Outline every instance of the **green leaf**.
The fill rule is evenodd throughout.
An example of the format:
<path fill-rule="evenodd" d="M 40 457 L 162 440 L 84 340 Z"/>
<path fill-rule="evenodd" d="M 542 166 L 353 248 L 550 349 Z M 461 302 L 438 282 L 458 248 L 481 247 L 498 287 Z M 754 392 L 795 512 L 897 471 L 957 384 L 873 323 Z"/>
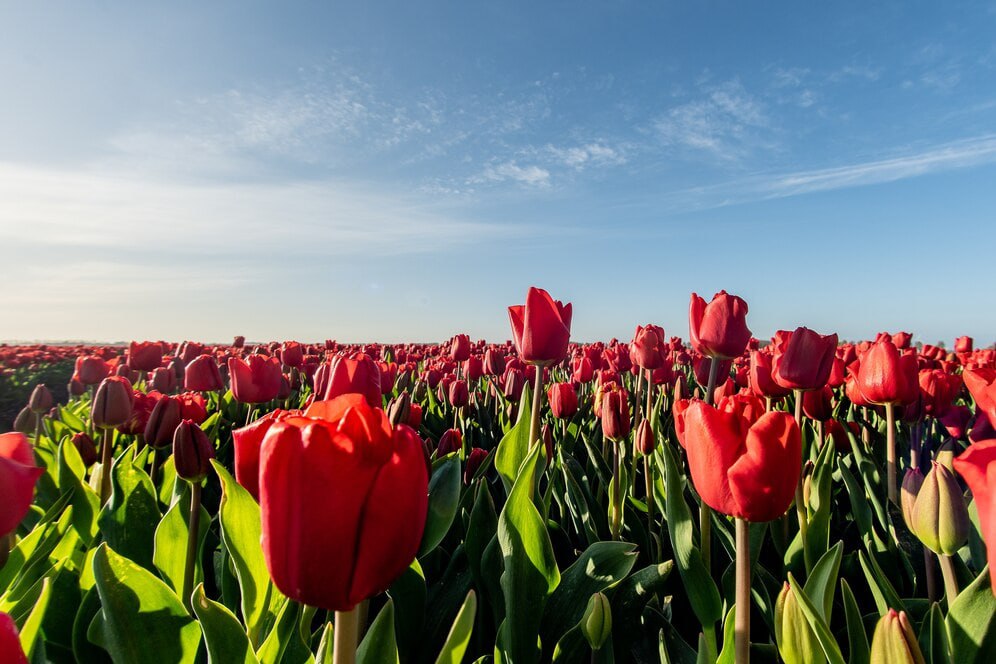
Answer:
<path fill-rule="evenodd" d="M 735 660 L 735 615 L 736 607 L 732 606 L 728 612 L 724 624 L 724 633 L 722 649 L 718 658 L 716 664 L 734 664 Z"/>
<path fill-rule="evenodd" d="M 618 583 L 629 574 L 637 560 L 636 545 L 625 542 L 597 542 L 584 551 L 575 563 L 563 572 L 560 583 L 549 599 L 541 630 L 545 641 L 555 643 L 572 627 L 581 620 L 590 597 Z"/>
<path fill-rule="evenodd" d="M 462 484 L 460 460 L 456 455 L 444 460 L 441 466 L 433 472 L 429 485 L 428 512 L 418 557 L 425 555 L 437 547 L 450 529 L 458 509 Z"/>
<path fill-rule="evenodd" d="M 239 662 L 246 664 L 259 664 L 247 636 L 239 620 L 224 606 L 207 598 L 204 592 L 203 584 L 198 584 L 192 595 L 192 607 L 198 619 L 206 642 L 209 662 L 213 664 L 225 664 Z"/>
<path fill-rule="evenodd" d="M 663 463 L 662 472 L 665 476 L 667 489 L 666 512 L 667 528 L 675 556 L 675 562 L 694 612 L 704 628 L 713 629 L 716 622 L 722 618 L 722 604 L 718 588 L 702 560 L 700 551 L 694 543 L 692 517 L 684 498 L 685 479 L 678 469 L 678 464 L 669 444 L 661 444 L 662 456 L 658 456 L 658 464 Z"/>
<path fill-rule="evenodd" d="M 813 568 L 804 587 L 807 594 L 819 611 L 821 616 L 827 624 L 831 624 L 831 614 L 835 590 L 842 557 L 843 542 L 838 542 L 835 546 L 825 553 Z"/>
<path fill-rule="evenodd" d="M 221 482 L 223 492 L 219 510 L 222 539 L 234 565 L 241 592 L 242 612 L 252 644 L 260 643 L 265 625 L 273 618 L 272 608 L 279 600 L 279 593 L 271 583 L 260 544 L 261 532 L 260 510 L 254 499 L 231 475 L 219 462 L 212 460 L 212 464 Z"/>
<path fill-rule="evenodd" d="M 495 537 L 497 531 L 498 517 L 490 491 L 486 482 L 479 482 L 476 489 L 477 493 L 472 510 L 464 544 L 467 554 L 468 560 L 475 586 L 479 589 L 485 589 L 483 571 L 484 553 L 490 543 Z"/>
<path fill-rule="evenodd" d="M 938 603 L 934 601 L 922 624 L 918 639 L 926 664 L 951 664 L 952 661 L 947 633 L 943 616 Z"/>
<path fill-rule="evenodd" d="M 20 627 L 19 637 L 21 646 L 30 661 L 36 652 L 37 638 L 47 609 L 54 585 L 51 579 L 47 578 L 43 580 L 40 594 L 27 618 Z"/>
<path fill-rule="evenodd" d="M 499 516 L 498 537 L 504 561 L 504 572 L 501 578 L 501 585 L 504 593 L 506 618 L 499 632 L 497 647 L 512 662 L 519 664 L 538 661 L 540 652 L 537 645 L 539 627 L 547 599 L 560 583 L 560 575 L 545 522 L 533 502 L 536 471 L 542 446 L 537 445 L 523 463 L 508 500 Z"/>
<path fill-rule="evenodd" d="M 888 580 L 873 556 L 868 555 L 863 551 L 859 551 L 859 561 L 877 606 L 880 616 L 884 616 L 890 608 L 899 611 L 905 611 L 905 606 L 892 585 Z"/>
<path fill-rule="evenodd" d="M 845 662 L 838 646 L 828 626 L 821 616 L 818 610 L 790 572 L 787 579 L 796 595 L 797 601 L 812 629 L 822 649 L 830 664 L 844 664 Z"/>
<path fill-rule="evenodd" d="M 153 570 L 153 550 L 156 526 L 161 518 L 156 493 L 150 478 L 144 470 L 135 465 L 132 456 L 132 448 L 128 448 L 112 465 L 112 492 L 108 502 L 100 513 L 98 523 L 105 542 L 116 552 L 149 570 Z"/>
<path fill-rule="evenodd" d="M 841 587 L 847 626 L 849 649 L 849 664 L 868 664 L 870 657 L 870 650 L 866 632 L 863 624 L 862 615 L 849 585 L 845 579 L 841 579 Z"/>
<path fill-rule="evenodd" d="M 96 585 L 102 608 L 88 630 L 89 639 L 109 652 L 114 661 L 126 663 L 137 662 L 153 664 L 179 664 L 193 661 L 199 647 L 200 631 L 196 623 L 188 614 L 177 597 L 165 584 L 144 568 L 113 551 L 105 542 L 96 551 L 93 562 Z"/>
<path fill-rule="evenodd" d="M 89 627 L 100 614 L 100 598 L 95 584 L 84 593 L 73 622 L 72 631 L 72 648 L 76 661 L 97 664 L 111 661 L 107 651 L 97 646 L 87 638 L 87 631 Z"/>
<path fill-rule="evenodd" d="M 302 654 L 301 647 L 302 643 L 298 625 L 301 613 L 301 605 L 287 598 L 281 607 L 276 619 L 276 624 L 263 643 L 256 652 L 256 656 L 261 663 L 278 662 L 289 664 L 314 661 L 309 650 L 305 647 Z"/>
<path fill-rule="evenodd" d="M 315 656 L 316 664 L 334 664 L 333 658 L 334 632 L 334 628 L 332 622 L 327 622 L 322 631 L 322 635 Z"/>
<path fill-rule="evenodd" d="M 100 499 L 90 486 L 83 481 L 86 470 L 78 451 L 72 441 L 66 438 L 60 446 L 57 460 L 60 490 L 64 493 L 72 493 L 73 519 L 73 525 L 85 543 L 90 544 L 94 539 L 97 533 L 97 515 L 100 509 Z"/>
<path fill-rule="evenodd" d="M 388 600 L 373 622 L 359 646 L 356 653 L 356 664 L 398 664 L 399 660 L 395 637 L 394 620 L 394 606 L 392 600 Z"/>
<path fill-rule="evenodd" d="M 809 517 L 808 531 L 805 540 L 805 558 L 807 570 L 812 570 L 813 566 L 828 550 L 831 512 L 833 505 L 831 499 L 831 482 L 836 458 L 834 444 L 824 443 L 816 462 L 811 482 L 811 490 L 807 509 Z M 835 584 L 831 584 L 831 590 Z"/>
<path fill-rule="evenodd" d="M 531 399 L 530 385 L 524 387 L 519 404 L 518 415 L 516 423 L 503 437 L 498 445 L 495 457 L 495 466 L 505 486 L 506 493 L 510 493 L 518 475 L 520 468 L 530 452 L 530 442 L 529 437 L 531 422 L 531 413 L 530 409 Z"/>
<path fill-rule="evenodd" d="M 996 598 L 990 585 L 990 577 L 988 567 L 967 587 L 961 591 L 949 610 L 946 622 L 953 658 L 958 664 L 987 663 L 996 661 Z"/>
<path fill-rule="evenodd" d="M 471 590 L 455 619 L 445 642 L 436 660 L 436 664 L 460 664 L 468 647 L 473 630 L 477 604 L 476 594 Z"/>
<path fill-rule="evenodd" d="M 396 607 L 395 611 L 396 635 L 400 654 L 406 657 L 424 638 L 424 630 L 427 592 L 425 575 L 417 558 L 391 586 L 388 592 Z"/>
<path fill-rule="evenodd" d="M 155 530 L 153 562 L 179 597 L 182 593 L 185 570 L 191 490 L 186 481 L 184 495 L 167 512 Z M 198 527 L 198 550 L 199 552 L 210 528 L 210 514 L 201 506 Z M 198 555 L 196 559 L 193 586 L 201 582 L 203 575 L 200 562 L 202 557 Z"/>

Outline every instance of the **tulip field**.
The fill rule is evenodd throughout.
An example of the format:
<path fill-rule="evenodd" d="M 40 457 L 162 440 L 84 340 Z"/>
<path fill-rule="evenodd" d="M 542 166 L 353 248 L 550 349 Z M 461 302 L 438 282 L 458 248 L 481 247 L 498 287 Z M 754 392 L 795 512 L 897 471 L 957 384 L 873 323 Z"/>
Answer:
<path fill-rule="evenodd" d="M 509 341 L 475 341 L 463 333 L 436 344 L 254 342 L 136 341 L 120 346 L 0 346 L 0 607 L 0 663 L 310 663 L 611 662 L 615 663 L 996 663 L 996 350 L 962 337 L 945 346 L 925 344 L 905 331 L 848 341 L 804 326 L 760 340 L 751 333 L 747 302 L 724 291 L 708 300 L 692 293 L 687 330 L 641 325 L 629 340 L 582 344 L 571 341 L 572 307 L 533 287 L 522 304 L 508 307 Z"/>

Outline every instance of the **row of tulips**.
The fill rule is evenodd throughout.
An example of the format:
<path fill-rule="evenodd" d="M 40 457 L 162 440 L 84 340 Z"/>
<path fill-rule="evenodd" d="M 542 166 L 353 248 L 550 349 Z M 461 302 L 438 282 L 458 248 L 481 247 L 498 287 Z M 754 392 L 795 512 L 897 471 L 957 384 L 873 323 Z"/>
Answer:
<path fill-rule="evenodd" d="M 898 333 L 854 344 L 801 327 L 761 343 L 750 334 L 745 300 L 722 291 L 710 301 L 691 295 L 688 345 L 655 325 L 638 326 L 631 343 L 571 344 L 572 307 L 533 287 L 523 305 L 508 307 L 512 341 L 492 345 L 460 335 L 438 345 L 245 344 L 134 342 L 127 347 L 78 347 L 67 403 L 57 404 L 44 384 L 35 389 L 0 450 L 0 661 L 232 662 L 613 661 L 658 662 L 996 662 L 996 544 L 996 467 L 996 351 L 960 337 L 951 352 Z M 58 350 L 19 347 L 1 355 L 8 367 L 64 359 Z"/>

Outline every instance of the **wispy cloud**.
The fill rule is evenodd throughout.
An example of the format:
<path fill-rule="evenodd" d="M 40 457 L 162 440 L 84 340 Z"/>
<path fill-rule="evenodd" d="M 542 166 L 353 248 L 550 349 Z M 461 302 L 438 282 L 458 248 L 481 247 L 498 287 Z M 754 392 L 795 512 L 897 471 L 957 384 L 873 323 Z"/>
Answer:
<path fill-rule="evenodd" d="M 481 174 L 472 177 L 469 181 L 475 184 L 489 182 L 499 182 L 512 181 L 534 187 L 547 187 L 550 182 L 550 173 L 547 169 L 534 165 L 521 166 L 514 160 L 488 165 Z"/>

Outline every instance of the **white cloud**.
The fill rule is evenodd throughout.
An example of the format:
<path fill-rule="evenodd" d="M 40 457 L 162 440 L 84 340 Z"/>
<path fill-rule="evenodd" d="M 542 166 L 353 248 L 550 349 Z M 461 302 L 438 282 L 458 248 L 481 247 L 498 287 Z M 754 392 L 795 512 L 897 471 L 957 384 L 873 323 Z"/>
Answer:
<path fill-rule="evenodd" d="M 544 187 L 549 185 L 551 175 L 549 171 L 536 165 L 520 166 L 515 160 L 488 165 L 481 174 L 470 179 L 471 183 L 514 181 L 523 184 L 535 187 Z"/>
<path fill-rule="evenodd" d="M 628 158 L 618 149 L 601 142 L 594 142 L 582 145 L 567 147 L 558 147 L 551 144 L 546 146 L 545 151 L 558 163 L 569 168 L 579 171 L 592 166 L 611 166 L 625 164 Z"/>

